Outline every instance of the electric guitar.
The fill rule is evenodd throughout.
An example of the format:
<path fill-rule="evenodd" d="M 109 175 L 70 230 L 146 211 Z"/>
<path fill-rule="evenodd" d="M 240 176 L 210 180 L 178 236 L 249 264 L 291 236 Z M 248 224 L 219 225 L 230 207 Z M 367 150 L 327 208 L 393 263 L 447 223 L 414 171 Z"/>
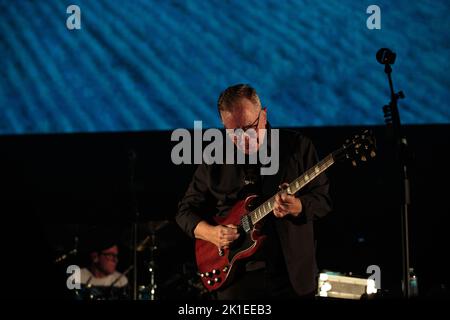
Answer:
<path fill-rule="evenodd" d="M 225 217 L 213 217 L 214 223 L 221 225 L 233 224 L 238 226 L 239 238 L 232 243 L 229 248 L 222 249 L 208 241 L 196 239 L 195 248 L 198 273 L 204 286 L 210 291 L 216 290 L 232 281 L 233 276 L 237 263 L 252 256 L 258 249 L 266 237 L 260 232 L 262 219 L 272 212 L 276 194 L 253 210 L 249 209 L 256 200 L 257 196 L 253 195 L 236 203 Z M 355 167 L 360 161 L 364 162 L 371 158 L 375 157 L 375 139 L 369 131 L 365 130 L 362 134 L 358 134 L 347 140 L 341 148 L 331 153 L 292 182 L 278 194 L 285 192 L 289 194 L 294 194 L 325 171 L 335 163 L 342 160 L 350 160 Z"/>

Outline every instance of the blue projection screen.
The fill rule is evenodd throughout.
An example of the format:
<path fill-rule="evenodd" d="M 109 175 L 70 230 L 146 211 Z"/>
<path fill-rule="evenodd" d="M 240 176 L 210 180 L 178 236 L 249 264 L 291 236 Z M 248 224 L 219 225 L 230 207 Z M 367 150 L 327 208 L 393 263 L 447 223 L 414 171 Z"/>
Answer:
<path fill-rule="evenodd" d="M 0 84 L 0 134 L 41 133 L 97 132 L 144 130 L 168 130 L 181 127 L 192 128 L 194 120 L 202 120 L 204 128 L 220 126 L 216 106 L 217 95 L 227 86 L 238 83 L 249 83 L 256 88 L 274 126 L 286 127 L 383 124 L 382 106 L 389 101 L 388 83 L 383 66 L 376 61 L 375 55 L 379 48 L 388 47 L 398 54 L 393 73 L 395 89 L 404 91 L 407 98 L 400 103 L 402 122 L 409 124 L 449 123 L 450 51 L 450 2 L 446 0 L 420 1 L 398 0 L 356 1 L 352 0 L 296 1 L 245 1 L 235 0 L 161 1 L 139 0 L 125 1 L 103 0 L 70 1 L 56 0 L 35 1 L 19 0 L 0 0 Z M 369 29 L 366 22 L 371 15 L 367 10 L 372 3 L 379 7 L 381 29 Z M 65 11 L 72 3 L 80 9 L 79 21 L 81 29 L 69 29 L 66 22 L 74 22 L 73 11 Z"/>

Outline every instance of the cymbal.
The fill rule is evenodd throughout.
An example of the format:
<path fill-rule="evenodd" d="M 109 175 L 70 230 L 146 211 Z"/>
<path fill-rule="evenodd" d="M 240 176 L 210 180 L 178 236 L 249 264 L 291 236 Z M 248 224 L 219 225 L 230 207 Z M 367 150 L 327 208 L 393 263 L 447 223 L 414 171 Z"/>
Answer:
<path fill-rule="evenodd" d="M 171 240 L 167 238 L 167 236 L 159 233 L 166 227 L 172 223 L 168 220 L 157 220 L 153 221 L 140 222 L 138 226 L 138 240 L 136 248 L 137 252 L 144 252 L 147 248 L 152 249 L 164 249 L 174 245 Z M 133 249 L 132 230 L 130 229 L 124 237 L 125 241 L 125 246 L 129 248 L 129 249 Z"/>
<path fill-rule="evenodd" d="M 162 220 L 158 221 L 150 221 L 146 223 L 147 228 L 150 233 L 156 233 L 170 223 L 168 220 Z"/>

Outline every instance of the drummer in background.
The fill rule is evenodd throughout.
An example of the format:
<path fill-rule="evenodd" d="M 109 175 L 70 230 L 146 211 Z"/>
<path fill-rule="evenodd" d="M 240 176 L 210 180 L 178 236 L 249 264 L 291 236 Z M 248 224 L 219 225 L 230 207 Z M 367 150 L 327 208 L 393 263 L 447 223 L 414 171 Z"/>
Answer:
<path fill-rule="evenodd" d="M 106 287 L 111 287 L 122 288 L 128 285 L 128 280 L 126 276 L 116 270 L 119 257 L 119 249 L 115 238 L 101 232 L 92 236 L 89 247 L 91 248 L 87 248 L 88 257 L 89 261 L 87 267 L 81 269 L 81 284 L 85 286 Z"/>
<path fill-rule="evenodd" d="M 85 285 L 100 286 L 108 286 L 123 287 L 127 285 L 128 281 L 127 277 L 116 270 L 119 251 L 117 245 L 102 250 L 94 251 L 90 254 L 91 264 L 89 267 L 81 269 L 81 284 Z"/>

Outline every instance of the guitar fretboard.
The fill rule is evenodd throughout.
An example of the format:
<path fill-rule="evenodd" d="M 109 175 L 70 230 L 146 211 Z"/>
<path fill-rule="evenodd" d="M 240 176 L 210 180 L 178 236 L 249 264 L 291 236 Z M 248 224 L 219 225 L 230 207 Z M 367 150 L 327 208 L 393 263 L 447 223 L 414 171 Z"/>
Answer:
<path fill-rule="evenodd" d="M 322 160 L 317 164 L 309 169 L 299 177 L 290 183 L 286 189 L 279 192 L 276 194 L 280 194 L 286 192 L 289 194 L 294 194 L 304 187 L 307 184 L 313 180 L 332 165 L 334 164 L 334 159 L 332 154 L 330 154 Z M 254 210 L 248 214 L 250 218 L 253 225 L 257 223 L 273 210 L 276 195 L 274 195 Z"/>

